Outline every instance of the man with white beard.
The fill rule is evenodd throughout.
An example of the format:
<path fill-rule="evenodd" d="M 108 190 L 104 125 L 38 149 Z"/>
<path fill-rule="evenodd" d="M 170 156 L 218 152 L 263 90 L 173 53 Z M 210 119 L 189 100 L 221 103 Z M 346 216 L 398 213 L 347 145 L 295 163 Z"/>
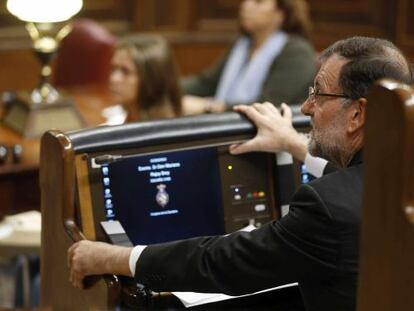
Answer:
<path fill-rule="evenodd" d="M 82 241 L 75 244 L 68 250 L 68 264 L 71 272 L 70 279 L 74 286 L 83 288 L 83 279 L 86 275 L 111 273 L 135 277 L 136 281 L 155 291 L 184 291 L 221 292 L 232 295 L 244 294 L 293 282 L 299 282 L 306 309 L 312 311 L 346 311 L 355 310 L 359 252 L 359 239 L 362 187 L 362 152 L 364 140 L 364 128 L 368 89 L 377 79 L 390 78 L 406 83 L 412 83 L 412 73 L 404 56 L 391 42 L 380 39 L 361 37 L 353 37 L 335 43 L 322 53 L 320 70 L 315 78 L 314 86 L 309 88 L 309 97 L 302 106 L 302 112 L 311 117 L 312 125 L 308 147 L 310 154 L 327 159 L 338 169 L 300 187 L 291 200 L 289 213 L 281 219 L 267 224 L 251 232 L 237 232 L 226 236 L 204 237 L 161 244 L 129 248 L 114 246 L 100 242 Z M 282 107 L 285 112 L 283 116 L 272 104 L 267 103 L 248 106 L 238 106 L 237 110 L 246 114 L 259 128 L 256 137 L 240 145 L 231 146 L 230 152 L 264 151 L 271 152 L 286 150 L 305 157 L 307 138 L 296 132 L 291 124 L 289 109 Z"/>

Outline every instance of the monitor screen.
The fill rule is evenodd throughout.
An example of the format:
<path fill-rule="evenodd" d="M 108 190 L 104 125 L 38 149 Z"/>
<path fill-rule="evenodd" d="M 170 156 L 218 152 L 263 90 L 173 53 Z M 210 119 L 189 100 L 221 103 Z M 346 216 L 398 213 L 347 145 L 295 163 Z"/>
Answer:
<path fill-rule="evenodd" d="M 222 196 L 217 148 L 209 148 L 165 152 L 149 155 L 129 157 L 101 167 L 105 214 L 107 220 L 119 220 L 133 244 L 150 244 L 204 235 L 213 235 L 225 233 L 222 203 Z"/>

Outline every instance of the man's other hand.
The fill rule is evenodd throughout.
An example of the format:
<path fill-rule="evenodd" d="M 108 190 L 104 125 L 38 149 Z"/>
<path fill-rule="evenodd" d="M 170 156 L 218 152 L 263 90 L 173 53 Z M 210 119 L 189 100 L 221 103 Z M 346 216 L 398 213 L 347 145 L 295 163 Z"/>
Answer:
<path fill-rule="evenodd" d="M 95 242 L 84 240 L 74 244 L 69 248 L 67 256 L 70 278 L 70 282 L 77 288 L 83 289 L 83 279 L 89 275 L 116 274 L 131 276 L 131 273 L 129 269 L 129 258 L 132 248 L 116 246 L 101 242 Z"/>

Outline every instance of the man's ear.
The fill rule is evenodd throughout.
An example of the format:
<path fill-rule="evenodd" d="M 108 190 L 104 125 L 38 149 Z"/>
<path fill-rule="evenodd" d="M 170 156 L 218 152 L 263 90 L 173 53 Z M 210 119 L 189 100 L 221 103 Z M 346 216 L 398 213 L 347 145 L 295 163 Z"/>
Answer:
<path fill-rule="evenodd" d="M 353 100 L 349 108 L 348 113 L 348 121 L 347 132 L 351 134 L 354 133 L 359 130 L 363 127 L 365 123 L 366 113 L 366 107 L 367 103 L 368 103 L 366 98 L 360 98 L 356 100 Z"/>

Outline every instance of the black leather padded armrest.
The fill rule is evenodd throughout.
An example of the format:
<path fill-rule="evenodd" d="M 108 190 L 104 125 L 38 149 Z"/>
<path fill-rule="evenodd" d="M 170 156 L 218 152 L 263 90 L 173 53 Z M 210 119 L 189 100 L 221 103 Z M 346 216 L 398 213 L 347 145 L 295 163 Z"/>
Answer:
<path fill-rule="evenodd" d="M 115 148 L 120 149 L 142 147 L 170 143 L 177 143 L 194 140 L 199 140 L 224 137 L 239 136 L 253 137 L 256 132 L 256 128 L 245 116 L 235 112 L 227 112 L 219 114 L 208 114 L 170 119 L 157 120 L 144 122 L 139 122 L 116 126 L 104 126 L 95 128 L 69 132 L 67 134 L 72 143 L 74 149 L 76 153 L 87 152 L 96 152 L 110 150 Z M 295 114 L 293 118 L 293 125 L 297 128 L 309 126 L 309 118 L 305 116 Z"/>

